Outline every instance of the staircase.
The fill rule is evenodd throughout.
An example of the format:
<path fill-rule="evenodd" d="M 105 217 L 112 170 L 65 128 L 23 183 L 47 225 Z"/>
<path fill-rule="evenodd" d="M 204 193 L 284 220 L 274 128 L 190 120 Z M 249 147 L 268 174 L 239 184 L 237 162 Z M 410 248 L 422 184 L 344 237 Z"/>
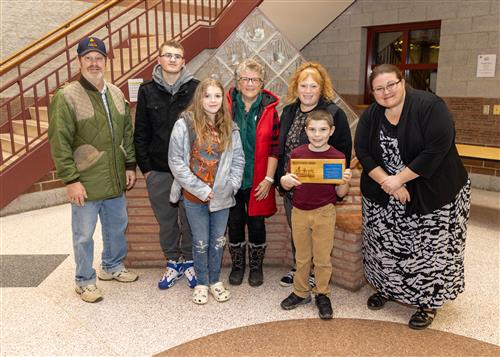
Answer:
<path fill-rule="evenodd" d="M 216 48 L 262 0 L 101 0 L 85 12 L 73 18 L 35 43 L 28 46 L 0 63 L 1 84 L 0 89 L 0 154 L 0 209 L 5 206 L 53 168 L 47 137 L 48 123 L 48 105 L 55 90 L 66 82 L 74 80 L 78 77 L 76 46 L 81 38 L 92 35 L 102 38 L 108 48 L 109 58 L 105 79 L 119 87 L 128 96 L 127 79 L 132 78 L 149 78 L 157 57 L 159 44 L 173 38 L 180 40 L 186 48 L 185 56 L 188 61 L 206 48 Z"/>

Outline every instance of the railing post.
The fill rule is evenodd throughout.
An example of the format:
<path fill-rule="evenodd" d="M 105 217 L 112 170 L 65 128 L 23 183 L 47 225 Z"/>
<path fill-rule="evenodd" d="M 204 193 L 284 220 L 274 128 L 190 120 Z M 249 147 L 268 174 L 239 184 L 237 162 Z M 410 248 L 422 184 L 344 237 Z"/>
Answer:
<path fill-rule="evenodd" d="M 111 82 L 114 83 L 114 65 L 113 61 L 114 57 L 114 51 L 112 41 L 111 20 L 110 11 L 108 8 L 106 12 L 107 16 L 107 20 L 105 24 L 106 27 L 108 31 L 109 44 L 108 53 L 108 61 L 110 66 L 111 76 Z M 110 57 L 111 53 L 113 55 Z M 123 73 L 123 70 L 120 72 Z"/>
<path fill-rule="evenodd" d="M 182 14 L 182 5 L 181 0 L 179 0 L 179 6 L 178 10 L 179 20 L 179 24 L 180 36 L 182 39 L 183 35 L 183 31 Z"/>
<path fill-rule="evenodd" d="M 146 27 L 146 32 L 147 54 L 147 58 L 150 59 L 151 52 L 150 43 L 149 20 L 149 12 L 148 3 L 149 2 L 145 1 L 145 9 Z"/>
<path fill-rule="evenodd" d="M 162 0 L 163 10 L 163 18 L 162 20 L 164 29 L 163 34 L 163 38 L 161 42 L 162 43 L 166 42 L 167 36 L 166 16 L 166 7 L 165 0 Z"/>
<path fill-rule="evenodd" d="M 212 11 L 211 0 L 208 0 L 209 12 L 209 25 L 212 25 Z"/>

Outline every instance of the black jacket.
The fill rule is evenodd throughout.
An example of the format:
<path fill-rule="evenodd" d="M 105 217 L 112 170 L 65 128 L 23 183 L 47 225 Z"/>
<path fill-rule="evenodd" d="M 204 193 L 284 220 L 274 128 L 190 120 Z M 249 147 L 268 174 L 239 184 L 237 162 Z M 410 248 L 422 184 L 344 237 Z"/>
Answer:
<path fill-rule="evenodd" d="M 334 134 L 329 138 L 329 144 L 344 154 L 346 159 L 346 168 L 350 167 L 352 148 L 352 139 L 347 117 L 344 111 L 335 104 L 321 97 L 315 109 L 323 109 L 329 111 L 333 117 L 335 128 Z M 286 156 L 285 153 L 285 142 L 299 106 L 301 102 L 297 101 L 284 107 L 280 119 L 279 153 L 278 164 L 275 176 L 275 181 L 278 188 L 283 192 L 284 191 L 280 184 L 280 179 L 285 173 Z M 309 143 L 306 133 L 303 129 L 300 139 L 300 145 Z"/>
<path fill-rule="evenodd" d="M 152 80 L 142 83 L 139 89 L 136 113 L 134 139 L 137 163 L 144 174 L 152 170 L 166 172 L 170 172 L 168 164 L 168 148 L 172 129 L 180 113 L 186 109 L 191 101 L 199 81 L 192 79 L 182 85 L 176 94 L 172 95 L 162 88 Z"/>
<path fill-rule="evenodd" d="M 405 165 L 420 176 L 406 183 L 406 187 L 410 195 L 410 202 L 406 204 L 406 214 L 418 213 L 423 214 L 429 213 L 453 201 L 456 196 L 467 180 L 467 173 L 456 150 L 454 125 L 452 116 L 443 100 L 435 95 L 424 91 L 407 88 L 404 106 L 397 129 L 398 145 L 402 160 Z M 361 191 L 364 196 L 377 203 L 385 206 L 389 200 L 389 196 L 381 189 L 380 185 L 367 174 L 378 166 L 384 169 L 379 136 L 382 120 L 385 114 L 385 108 L 374 102 L 362 115 L 358 124 L 355 137 L 355 147 L 356 155 L 364 169 L 361 178 Z"/>

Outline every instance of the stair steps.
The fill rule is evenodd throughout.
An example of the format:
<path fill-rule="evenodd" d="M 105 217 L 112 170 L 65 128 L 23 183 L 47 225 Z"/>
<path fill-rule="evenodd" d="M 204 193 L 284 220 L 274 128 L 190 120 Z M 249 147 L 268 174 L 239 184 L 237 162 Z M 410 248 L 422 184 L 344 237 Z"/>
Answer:
<path fill-rule="evenodd" d="M 29 148 L 37 145 L 47 138 L 48 122 L 48 108 L 45 106 L 38 107 L 39 121 L 34 119 L 20 120 L 13 120 L 12 125 L 13 133 L 12 138 L 14 142 L 14 150 L 18 154 L 11 156 L 13 153 L 10 133 L 4 133 L 0 134 L 0 142 L 2 153 L 2 157 L 4 160 L 8 158 L 0 167 L 0 172 L 20 157 L 27 151 L 25 138 L 24 135 L 24 123 L 26 123 L 26 128 L 28 136 Z M 37 108 L 33 107 L 28 107 L 31 118 L 36 118 Z M 41 135 L 38 134 L 38 126 L 40 126 L 40 131 Z M 48 98 L 52 99 L 52 95 Z M 38 138 L 35 141 L 34 138 Z"/>
<path fill-rule="evenodd" d="M 25 121 L 28 135 L 30 137 L 34 137 L 38 136 L 38 125 L 36 120 L 31 119 Z M 15 134 L 24 135 L 24 124 L 22 120 L 14 120 L 16 121 L 12 121 L 12 124 L 13 130 Z M 48 128 L 48 122 L 46 121 L 40 121 L 39 123 L 40 129 L 40 133 L 41 133 L 45 132 Z"/>
<path fill-rule="evenodd" d="M 47 122 L 48 124 L 48 107 L 44 106 L 39 106 L 38 108 L 39 118 L 40 122 Z M 30 118 L 35 119 L 37 118 L 37 109 L 34 107 L 29 107 Z"/>
<path fill-rule="evenodd" d="M 11 154 L 13 153 L 11 142 L 11 134 L 9 133 L 2 133 L 0 136 L 2 151 Z M 25 139 L 23 135 L 15 134 L 13 134 L 12 137 L 14 141 L 14 150 L 17 151 L 21 149 L 25 146 Z"/>

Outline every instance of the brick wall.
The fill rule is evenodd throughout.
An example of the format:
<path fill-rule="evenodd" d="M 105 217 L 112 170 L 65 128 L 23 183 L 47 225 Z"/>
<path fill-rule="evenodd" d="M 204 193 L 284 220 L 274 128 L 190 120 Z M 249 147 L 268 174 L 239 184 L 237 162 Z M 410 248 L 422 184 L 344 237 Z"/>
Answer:
<path fill-rule="evenodd" d="M 500 177 L 500 162 L 493 160 L 485 160 L 469 158 L 462 158 L 462 161 L 468 173 L 477 174 Z"/>
<path fill-rule="evenodd" d="M 65 187 L 61 180 L 57 178 L 57 175 L 55 170 L 50 171 L 30 187 L 25 193 L 31 193 L 36 192 L 47 191 L 58 188 Z"/>
<path fill-rule="evenodd" d="M 469 98 L 445 97 L 444 99 L 453 115 L 455 123 L 456 133 L 456 142 L 462 144 L 470 144 L 475 145 L 500 147 L 500 115 L 493 115 L 493 105 L 500 105 L 500 99 L 490 98 Z M 490 109 L 488 115 L 482 114 L 482 109 L 484 105 L 489 105 Z"/>

